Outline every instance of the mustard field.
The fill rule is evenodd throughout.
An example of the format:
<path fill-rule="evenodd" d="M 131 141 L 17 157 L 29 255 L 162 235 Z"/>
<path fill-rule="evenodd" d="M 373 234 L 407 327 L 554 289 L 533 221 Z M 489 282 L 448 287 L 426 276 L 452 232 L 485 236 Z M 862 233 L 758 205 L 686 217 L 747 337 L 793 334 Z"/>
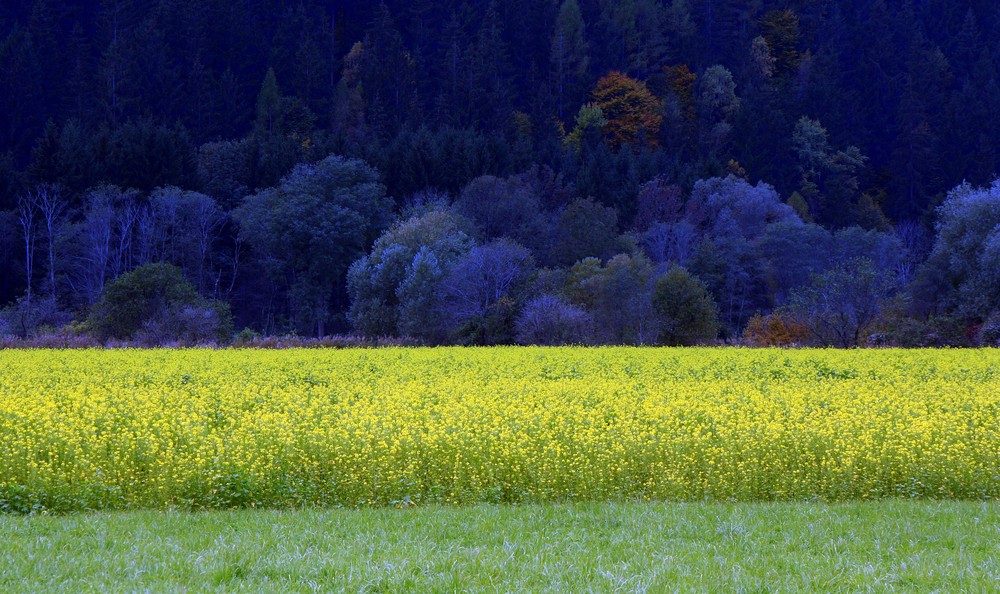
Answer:
<path fill-rule="evenodd" d="M 671 501 L 854 500 L 894 497 L 990 499 L 1000 496 L 1000 350 L 775 350 L 590 348 L 364 349 L 360 350 L 188 350 L 0 351 L 0 509 L 22 513 L 89 509 L 413 505 L 436 503 L 661 500 Z"/>

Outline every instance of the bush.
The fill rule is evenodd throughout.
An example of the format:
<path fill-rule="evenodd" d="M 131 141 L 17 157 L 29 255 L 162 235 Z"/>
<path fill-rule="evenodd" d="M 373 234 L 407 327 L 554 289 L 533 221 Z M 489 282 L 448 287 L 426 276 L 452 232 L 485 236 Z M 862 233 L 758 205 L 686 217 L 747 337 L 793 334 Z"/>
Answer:
<path fill-rule="evenodd" d="M 809 339 L 809 332 L 807 328 L 782 312 L 773 312 L 765 316 L 758 313 L 753 316 L 749 321 L 743 335 L 744 342 L 749 346 L 760 347 L 801 345 Z"/>
<path fill-rule="evenodd" d="M 225 342 L 229 340 L 232 332 L 232 319 L 227 305 L 216 300 L 202 305 L 191 305 L 166 309 L 164 314 L 147 320 L 135 335 L 135 340 L 145 346 L 156 346 L 171 342 L 190 345 Z"/>
<path fill-rule="evenodd" d="M 996 310 L 989 316 L 979 329 L 976 335 L 976 343 L 981 346 L 996 347 L 1000 347 L 1000 310 Z"/>
<path fill-rule="evenodd" d="M 249 327 L 245 327 L 233 336 L 233 346 L 237 346 L 241 347 L 250 345 L 255 341 L 260 340 L 261 334 Z"/>
<path fill-rule="evenodd" d="M 887 323 L 886 342 L 894 346 L 908 348 L 966 347 L 972 346 L 969 329 L 966 323 L 959 318 L 952 316 L 941 316 L 922 319 L 907 317 L 897 317 L 890 319 Z"/>
<path fill-rule="evenodd" d="M 407 347 L 426 346 L 423 342 L 410 338 L 380 338 L 374 339 L 358 335 L 333 335 L 320 338 L 302 337 L 292 335 L 278 336 L 262 336 L 250 329 L 246 328 L 237 334 L 231 346 L 235 348 L 246 349 L 250 348 L 267 350 L 320 348 L 327 349 L 344 349 L 394 347 Z"/>
<path fill-rule="evenodd" d="M 560 297 L 544 295 L 527 303 L 516 322 L 516 337 L 519 344 L 555 345 L 578 344 L 587 343 L 592 321 L 586 311 L 569 303 Z"/>
<path fill-rule="evenodd" d="M 514 343 L 514 327 L 517 310 L 517 303 L 509 297 L 503 296 L 496 302 L 491 304 L 480 314 L 476 314 L 464 321 L 453 333 L 453 343 L 464 345 L 490 346 Z"/>
<path fill-rule="evenodd" d="M 200 296 L 193 285 L 185 279 L 180 269 L 172 265 L 160 263 L 143 266 L 119 277 L 106 286 L 99 300 L 93 307 L 87 322 L 92 332 L 100 339 L 137 339 L 148 344 L 161 344 L 168 341 L 200 342 L 228 340 L 232 331 L 232 321 L 228 304 L 207 300 Z"/>
<path fill-rule="evenodd" d="M 0 336 L 16 336 L 22 338 L 33 338 L 41 335 L 53 333 L 54 329 L 69 323 L 72 319 L 70 314 L 60 310 L 55 300 L 47 297 L 37 297 L 29 301 L 22 297 L 13 304 L 0 311 Z"/>

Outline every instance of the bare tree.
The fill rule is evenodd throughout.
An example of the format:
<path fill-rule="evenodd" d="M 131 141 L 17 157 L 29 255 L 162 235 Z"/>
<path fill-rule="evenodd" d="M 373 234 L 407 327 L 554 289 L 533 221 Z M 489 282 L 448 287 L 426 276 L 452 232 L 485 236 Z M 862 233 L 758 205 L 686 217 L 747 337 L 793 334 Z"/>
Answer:
<path fill-rule="evenodd" d="M 111 193 L 119 191 L 109 186 L 105 186 L 92 191 L 89 196 L 89 201 L 81 228 L 83 251 L 81 258 L 81 273 L 87 302 L 92 303 L 96 301 L 105 285 L 111 253 L 114 219 L 114 210 Z"/>
<path fill-rule="evenodd" d="M 139 266 L 152 263 L 156 261 L 156 224 L 155 211 L 151 205 L 147 204 L 141 207 L 136 224 L 136 240 L 139 244 L 135 254 L 136 264 Z"/>
<path fill-rule="evenodd" d="M 150 198 L 150 204 L 139 217 L 138 227 L 142 229 L 141 251 L 150 261 L 169 262 L 182 268 L 190 278 L 195 279 L 199 290 L 205 292 L 218 283 L 218 277 L 212 269 L 212 250 L 221 233 L 226 219 L 225 214 L 211 197 L 201 193 L 184 191 L 174 186 L 157 189 Z"/>
<path fill-rule="evenodd" d="M 210 259 L 212 247 L 219 236 L 225 219 L 225 215 L 212 198 L 203 194 L 193 194 L 192 214 L 197 250 L 197 277 L 200 290 L 205 291 L 207 283 L 205 282 L 206 272 L 205 268 L 206 262 Z"/>
<path fill-rule="evenodd" d="M 179 188 L 173 187 L 157 189 L 150 198 L 151 240 L 154 245 L 154 261 L 176 263 L 178 259 L 175 250 L 176 244 L 175 237 L 180 224 L 179 218 L 180 204 L 183 193 Z"/>
<path fill-rule="evenodd" d="M 115 230 L 117 231 L 117 246 L 112 255 L 112 265 L 113 275 L 116 277 L 129 271 L 133 268 L 133 254 L 132 245 L 134 233 L 140 218 L 142 210 L 137 200 L 134 192 L 128 191 L 121 195 L 121 203 L 114 211 Z"/>
<path fill-rule="evenodd" d="M 22 231 L 25 253 L 24 267 L 26 278 L 26 300 L 29 307 L 32 299 L 32 281 L 34 269 L 35 247 L 37 232 L 36 213 L 35 204 L 30 194 L 19 197 L 17 208 L 18 223 Z"/>
<path fill-rule="evenodd" d="M 48 268 L 49 274 L 50 296 L 54 303 L 56 299 L 56 264 L 55 241 L 57 233 L 67 206 L 66 202 L 62 199 L 59 188 L 53 185 L 44 184 L 37 187 L 29 196 L 30 200 L 41 215 L 46 233 L 49 264 Z"/>
<path fill-rule="evenodd" d="M 234 289 L 239 269 L 242 246 L 242 239 L 237 235 L 234 239 L 232 255 L 229 261 L 231 271 L 228 285 L 225 294 L 227 300 Z M 215 296 L 216 300 L 220 297 L 218 288 L 222 277 L 222 271 L 220 271 L 216 279 Z"/>
<path fill-rule="evenodd" d="M 696 228 L 686 220 L 673 223 L 654 222 L 642 236 L 642 241 L 646 253 L 653 262 L 662 265 L 676 263 L 682 266 L 686 265 L 692 257 L 699 238 Z"/>
<path fill-rule="evenodd" d="M 919 266 L 925 259 L 931 247 L 931 237 L 925 228 L 915 220 L 901 221 L 895 228 L 895 233 L 904 248 L 897 265 L 897 272 L 901 282 L 908 283 L 913 279 Z"/>

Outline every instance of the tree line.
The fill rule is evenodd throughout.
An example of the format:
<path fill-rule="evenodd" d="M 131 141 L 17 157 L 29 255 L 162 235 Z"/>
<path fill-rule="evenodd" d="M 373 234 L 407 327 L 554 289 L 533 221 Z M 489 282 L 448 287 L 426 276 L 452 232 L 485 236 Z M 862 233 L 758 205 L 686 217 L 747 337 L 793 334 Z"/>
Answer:
<path fill-rule="evenodd" d="M 157 3 L 36 0 L 8 2 L 0 10 L 0 302 L 6 303 L 0 331 L 21 336 L 64 327 L 105 337 L 217 339 L 233 327 L 264 334 L 411 336 L 427 342 L 689 343 L 720 338 L 774 342 L 952 344 L 988 340 L 1000 308 L 991 265 L 997 174 L 999 12 L 988 2 L 756 2 L 751 0 L 439 2 Z M 125 329 L 102 326 L 115 302 L 142 301 L 166 283 L 185 287 L 174 298 L 132 309 L 146 312 Z"/>

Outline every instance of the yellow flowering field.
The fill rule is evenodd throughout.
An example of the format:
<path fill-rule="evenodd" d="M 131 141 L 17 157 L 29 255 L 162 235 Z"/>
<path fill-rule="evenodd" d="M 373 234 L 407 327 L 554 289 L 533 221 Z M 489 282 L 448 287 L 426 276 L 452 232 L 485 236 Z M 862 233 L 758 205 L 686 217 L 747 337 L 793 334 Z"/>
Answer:
<path fill-rule="evenodd" d="M 214 350 L 0 351 L 0 509 L 17 512 L 76 509 L 330 505 L 346 506 L 586 500 L 838 500 L 891 497 L 994 498 L 1000 495 L 1000 353 L 996 350 L 771 350 L 606 348 L 389 348 L 365 350 Z"/>

